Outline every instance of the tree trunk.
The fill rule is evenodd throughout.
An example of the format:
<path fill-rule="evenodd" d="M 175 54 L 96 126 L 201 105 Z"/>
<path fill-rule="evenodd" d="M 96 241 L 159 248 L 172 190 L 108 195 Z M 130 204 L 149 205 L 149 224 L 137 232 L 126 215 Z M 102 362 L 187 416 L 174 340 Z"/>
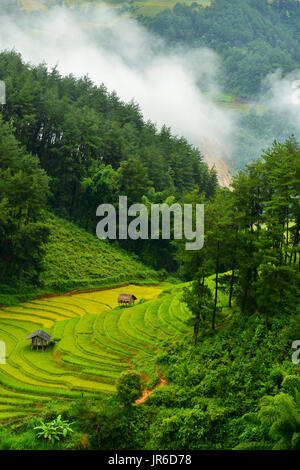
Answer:
<path fill-rule="evenodd" d="M 219 263 L 220 245 L 220 241 L 218 240 L 217 244 L 217 248 L 216 267 L 216 273 L 215 288 L 215 292 L 214 307 L 212 319 L 212 328 L 214 331 L 215 327 L 215 320 L 217 307 L 218 293 L 218 289 L 219 271 Z"/>
<path fill-rule="evenodd" d="M 199 316 L 197 316 L 195 321 L 194 328 L 194 346 L 198 345 L 197 344 L 197 341 L 199 329 L 199 320 L 200 322 Z"/>
<path fill-rule="evenodd" d="M 235 274 L 236 262 L 237 254 L 237 250 L 238 230 L 238 226 L 235 226 L 235 230 L 234 249 L 232 261 L 232 271 L 231 275 L 230 284 L 229 300 L 228 302 L 229 308 L 232 308 L 232 303 L 233 291 Z"/>
<path fill-rule="evenodd" d="M 286 245 L 285 260 L 285 264 L 287 264 L 288 251 L 289 243 L 289 226 L 288 211 L 288 207 L 287 209 L 287 217 L 286 234 Z"/>
<path fill-rule="evenodd" d="M 248 295 L 248 281 L 244 291 L 242 300 L 241 311 L 242 316 L 246 315 L 245 314 L 245 308 Z"/>
<path fill-rule="evenodd" d="M 299 241 L 299 232 L 298 227 L 295 235 L 295 239 L 294 246 L 297 246 Z M 297 261 L 297 251 L 295 251 L 294 256 L 293 264 L 295 265 Z"/>
<path fill-rule="evenodd" d="M 269 326 L 269 312 L 267 311 L 265 315 L 265 325 L 267 329 Z"/>
<path fill-rule="evenodd" d="M 229 300 L 228 304 L 229 308 L 232 308 L 232 302 L 233 290 L 234 282 L 235 272 L 235 268 L 233 267 L 230 281 L 230 285 Z"/>

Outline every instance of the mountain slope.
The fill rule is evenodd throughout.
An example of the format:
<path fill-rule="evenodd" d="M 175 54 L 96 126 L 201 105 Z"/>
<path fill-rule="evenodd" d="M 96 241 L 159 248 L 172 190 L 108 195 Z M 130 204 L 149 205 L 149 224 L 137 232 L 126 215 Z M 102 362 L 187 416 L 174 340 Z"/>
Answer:
<path fill-rule="evenodd" d="M 153 17 L 144 18 L 143 22 L 151 31 L 160 35 L 170 44 L 182 44 L 195 47 L 208 47 L 216 51 L 222 57 L 226 79 L 225 86 L 227 91 L 235 95 L 250 98 L 255 96 L 259 93 L 261 81 L 269 74 L 280 68 L 285 74 L 299 68 L 300 61 L 299 30 L 300 3 L 295 0 L 275 0 L 271 3 L 267 0 L 214 0 L 209 7 L 199 9 L 192 6 L 177 4 L 172 10 L 167 9 Z"/>
<path fill-rule="evenodd" d="M 62 293 L 76 289 L 90 289 L 122 285 L 130 283 L 158 282 L 158 273 L 141 263 L 135 255 L 131 255 L 117 246 L 105 241 L 101 241 L 95 236 L 89 233 L 72 223 L 49 214 L 45 221 L 50 228 L 50 236 L 45 248 L 45 255 L 43 260 L 44 270 L 40 276 L 40 288 L 17 280 L 12 284 L 0 283 L 0 305 L 14 305 L 21 301 L 29 300 L 38 296 L 50 293 Z"/>
<path fill-rule="evenodd" d="M 120 284 L 137 280 L 144 280 L 148 278 L 156 279 L 158 274 L 154 271 L 146 267 L 133 256 L 131 256 L 118 247 L 107 242 L 98 240 L 97 238 L 84 230 L 71 223 L 51 215 L 49 221 L 51 232 L 49 241 L 46 247 L 45 266 L 45 270 L 41 277 L 41 279 L 46 288 L 64 290 L 88 287 L 95 287 L 108 285 Z"/>

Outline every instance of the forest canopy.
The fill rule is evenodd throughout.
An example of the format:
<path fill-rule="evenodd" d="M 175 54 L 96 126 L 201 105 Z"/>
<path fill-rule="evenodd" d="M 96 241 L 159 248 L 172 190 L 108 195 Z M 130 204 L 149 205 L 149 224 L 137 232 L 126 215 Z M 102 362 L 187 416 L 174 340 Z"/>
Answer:
<path fill-rule="evenodd" d="M 4 180 L 14 188 L 13 192 L 20 202 L 21 218 L 14 200 L 6 197 L 8 188 L 4 188 L 1 203 L 10 215 L 11 230 L 23 238 L 20 229 L 26 197 L 21 186 L 13 186 L 9 179 L 16 178 L 15 171 L 25 172 L 21 184 L 28 189 L 28 204 L 36 197 L 34 210 L 28 206 L 24 214 L 26 230 L 30 219 L 36 222 L 41 209 L 48 209 L 94 233 L 96 225 L 96 208 L 103 203 L 117 203 L 119 195 L 126 194 L 130 204 L 138 202 L 145 196 L 152 202 L 163 202 L 169 197 L 180 198 L 184 193 L 196 189 L 208 198 L 213 195 L 217 187 L 217 178 L 215 168 L 209 169 L 199 150 L 187 142 L 185 138 L 172 135 L 171 130 L 165 127 L 159 131 L 152 122 L 145 122 L 137 104 L 133 102 L 123 103 L 115 93 L 109 93 L 104 85 L 96 87 L 87 76 L 77 80 L 72 74 L 63 78 L 55 68 L 49 71 L 44 64 L 35 67 L 24 63 L 20 55 L 13 51 L 0 53 L 0 79 L 6 83 L 7 103 L 2 109 L 0 144 L 4 148 L 12 141 L 16 151 L 0 152 L 0 166 L 5 176 Z M 6 228 L 3 233 L 2 256 L 6 277 L 10 278 L 7 268 L 10 260 L 4 260 L 9 255 L 14 257 L 17 268 L 10 264 L 11 273 L 27 271 L 10 247 L 11 240 Z M 145 260 L 155 265 L 155 259 L 147 253 L 147 247 L 131 246 L 124 246 L 145 255 Z M 29 236 L 44 239 L 42 227 L 37 224 Z M 26 173 L 37 180 L 36 187 L 25 179 Z M 40 262 L 33 256 L 30 267 Z M 160 266 L 163 261 L 161 257 L 157 256 Z M 33 272 L 41 270 L 36 267 Z M 36 176 L 31 175 L 36 170 Z"/>

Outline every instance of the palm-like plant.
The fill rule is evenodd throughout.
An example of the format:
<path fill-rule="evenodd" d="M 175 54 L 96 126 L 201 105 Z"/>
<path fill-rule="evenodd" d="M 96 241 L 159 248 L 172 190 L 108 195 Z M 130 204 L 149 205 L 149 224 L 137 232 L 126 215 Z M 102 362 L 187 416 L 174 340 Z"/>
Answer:
<path fill-rule="evenodd" d="M 40 420 L 40 425 L 35 427 L 34 429 L 37 433 L 37 435 L 40 439 L 42 437 L 49 440 L 51 442 L 58 441 L 63 438 L 67 438 L 68 434 L 74 433 L 70 425 L 73 424 L 63 420 L 62 419 L 60 414 L 57 418 L 50 422 L 46 423 Z"/>
<path fill-rule="evenodd" d="M 281 393 L 273 397 L 269 396 L 263 397 L 259 416 L 261 423 L 264 427 L 268 429 L 268 434 L 275 443 L 274 449 L 282 450 L 289 449 L 300 449 L 300 419 L 299 404 L 289 395 Z"/>

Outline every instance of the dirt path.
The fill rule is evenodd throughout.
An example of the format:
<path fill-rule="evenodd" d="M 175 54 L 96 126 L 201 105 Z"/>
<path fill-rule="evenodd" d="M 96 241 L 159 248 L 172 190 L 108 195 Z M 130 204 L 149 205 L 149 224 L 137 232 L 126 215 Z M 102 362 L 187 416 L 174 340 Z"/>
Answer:
<path fill-rule="evenodd" d="M 133 282 L 125 282 L 125 283 L 109 286 L 111 287 L 104 287 L 85 289 L 78 289 L 66 292 L 67 293 L 46 293 L 36 297 L 32 300 L 38 300 L 50 298 L 55 297 L 71 296 L 76 295 L 90 293 L 99 292 L 109 290 L 117 289 L 131 285 L 137 285 Z M 160 285 L 160 283 L 146 283 L 142 285 L 144 286 L 151 287 L 155 287 Z"/>
<path fill-rule="evenodd" d="M 166 384 L 167 382 L 167 380 L 159 373 L 157 365 L 155 367 L 155 372 L 160 381 L 160 383 L 151 390 L 144 390 L 144 391 L 141 397 L 137 400 L 136 399 L 135 405 L 138 405 L 144 403 L 153 392 L 158 388 Z"/>
<path fill-rule="evenodd" d="M 55 293 L 43 294 L 35 298 L 34 300 L 37 300 L 51 298 L 56 297 L 71 296 L 81 294 L 91 293 L 103 291 L 108 290 L 117 289 L 121 287 L 125 287 L 131 284 L 129 283 L 124 283 L 126 284 L 122 284 L 111 287 L 95 288 L 78 290 L 78 289 L 66 292 L 67 293 Z"/>

